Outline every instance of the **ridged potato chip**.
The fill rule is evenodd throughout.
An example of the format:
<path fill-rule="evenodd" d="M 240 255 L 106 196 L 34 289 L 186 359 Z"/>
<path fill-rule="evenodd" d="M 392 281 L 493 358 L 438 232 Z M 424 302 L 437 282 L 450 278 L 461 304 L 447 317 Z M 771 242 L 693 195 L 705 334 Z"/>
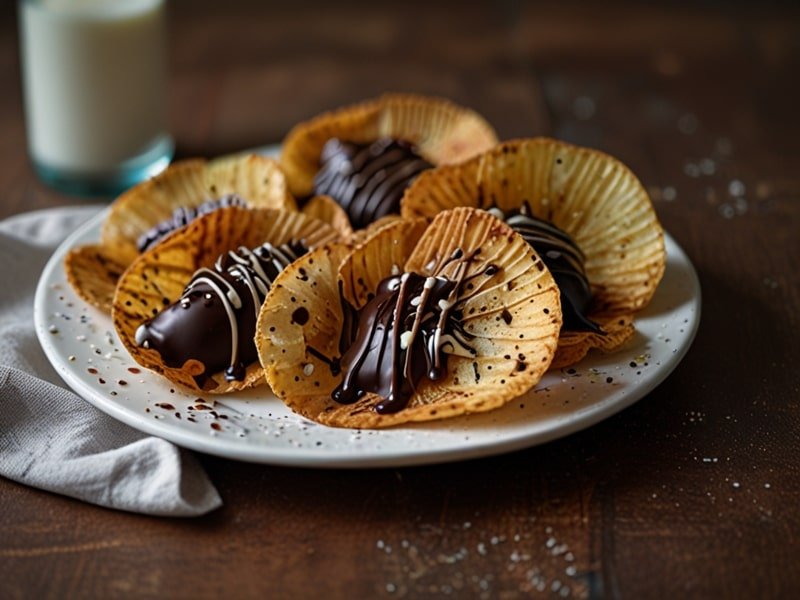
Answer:
<path fill-rule="evenodd" d="M 283 211 L 272 209 L 250 209 L 231 207 L 217 210 L 197 219 L 136 259 L 120 279 L 114 295 L 112 317 L 115 328 L 125 347 L 137 363 L 161 374 L 174 383 L 199 392 L 220 393 L 251 387 L 263 382 L 263 371 L 257 361 L 247 367 L 244 381 L 226 381 L 223 373 L 206 374 L 203 364 L 194 359 L 179 367 L 169 367 L 157 351 L 139 346 L 136 342 L 136 332 L 139 326 L 179 299 L 196 271 L 203 267 L 211 267 L 220 255 L 240 247 L 254 248 L 266 242 L 276 246 L 295 240 L 302 240 L 309 248 L 317 248 L 338 239 L 338 234 L 326 224 L 297 212 Z M 197 377 L 205 381 L 204 387 L 199 386 Z M 219 341 L 209 340 L 212 344 Z"/>
<path fill-rule="evenodd" d="M 398 215 L 391 214 L 380 218 L 373 222 L 365 228 L 356 230 L 351 234 L 347 240 L 350 245 L 354 247 L 362 243 L 380 230 L 389 225 L 397 222 L 403 219 Z"/>
<path fill-rule="evenodd" d="M 71 250 L 65 258 L 65 270 L 69 283 L 82 299 L 106 311 L 110 312 L 117 281 L 127 267 L 129 263 L 121 261 L 114 255 L 109 253 L 106 247 L 101 244 L 90 244 Z"/>
<path fill-rule="evenodd" d="M 401 139 L 414 144 L 424 158 L 435 165 L 459 162 L 491 147 L 498 142 L 493 128 L 476 112 L 459 106 L 447 100 L 410 94 L 386 94 L 378 98 L 325 113 L 295 126 L 284 139 L 280 161 L 288 179 L 290 191 L 297 197 L 304 197 L 312 193 L 313 179 L 319 168 L 321 151 L 328 140 L 335 137 L 347 142 L 368 143 L 383 137 Z"/>
<path fill-rule="evenodd" d="M 592 291 L 592 301 L 588 317 L 602 326 L 605 334 L 563 331 L 554 366 L 565 366 L 578 361 L 593 347 L 609 352 L 631 337 L 633 314 L 649 303 L 664 272 L 665 258 L 663 232 L 647 193 L 633 173 L 619 161 L 601 152 L 544 138 L 506 142 L 462 164 L 442 167 L 422 173 L 407 190 L 402 202 L 402 215 L 406 218 L 433 217 L 441 211 L 458 206 L 468 206 L 485 209 L 497 208 L 506 213 L 527 205 L 536 217 L 552 223 L 572 237 L 585 255 L 585 269 Z"/>
<path fill-rule="evenodd" d="M 329 196 L 320 195 L 312 198 L 302 206 L 301 212 L 308 216 L 319 220 L 328 224 L 338 232 L 344 238 L 349 238 L 354 233 L 348 217 L 344 209 Z"/>
<path fill-rule="evenodd" d="M 399 220 L 384 227 L 350 252 L 343 246 L 319 250 L 300 258 L 277 278 L 258 317 L 256 340 L 260 359 L 272 390 L 296 412 L 327 425 L 360 428 L 387 427 L 407 422 L 431 420 L 494 409 L 533 388 L 547 369 L 555 353 L 561 321 L 560 295 L 551 275 L 531 247 L 509 227 L 486 212 L 461 207 L 441 214 L 425 229 L 422 220 Z M 469 356 L 448 353 L 446 374 L 438 382 L 423 378 L 406 407 L 395 413 L 378 413 L 375 408 L 382 398 L 369 392 L 353 404 L 338 404 L 330 395 L 343 377 L 336 367 L 344 349 L 338 344 L 345 319 L 340 292 L 357 308 L 364 306 L 378 282 L 399 271 L 414 272 L 425 277 L 461 278 L 462 284 L 453 306 L 475 352 Z M 312 317 L 304 324 L 285 318 L 294 306 L 305 306 Z M 301 269 L 310 276 L 305 280 L 296 276 Z"/>
<path fill-rule="evenodd" d="M 130 189 L 115 200 L 101 230 L 101 239 L 94 249 L 77 248 L 69 253 L 65 260 L 65 268 L 69 280 L 80 297 L 89 303 L 107 311 L 111 309 L 108 290 L 114 288 L 117 282 L 107 265 L 109 260 L 123 270 L 139 256 L 137 242 L 140 236 L 158 224 L 172 217 L 174 210 L 180 208 L 195 208 L 205 202 L 235 193 L 244 199 L 249 207 L 295 210 L 294 200 L 289 193 L 285 178 L 276 161 L 259 155 L 247 155 L 222 158 L 210 161 L 195 159 L 177 162 L 158 175 Z"/>

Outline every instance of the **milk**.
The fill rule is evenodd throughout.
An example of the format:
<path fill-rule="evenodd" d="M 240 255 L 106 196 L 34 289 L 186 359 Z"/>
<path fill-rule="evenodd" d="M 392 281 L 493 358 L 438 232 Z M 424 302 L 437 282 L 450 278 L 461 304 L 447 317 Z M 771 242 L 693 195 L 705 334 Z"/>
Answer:
<path fill-rule="evenodd" d="M 171 140 L 167 134 L 164 0 L 22 0 L 20 6 L 21 53 L 29 152 L 36 166 L 77 176 L 112 175 L 126 168 L 146 166 L 150 158 L 164 158 L 164 153 L 171 155 Z"/>

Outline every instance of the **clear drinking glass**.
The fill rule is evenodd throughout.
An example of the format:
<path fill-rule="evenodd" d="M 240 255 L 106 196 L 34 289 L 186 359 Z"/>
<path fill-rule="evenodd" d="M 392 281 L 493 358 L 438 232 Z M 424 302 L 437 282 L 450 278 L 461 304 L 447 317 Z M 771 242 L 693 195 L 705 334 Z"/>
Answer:
<path fill-rule="evenodd" d="M 111 195 L 163 170 L 172 158 L 175 144 L 167 129 L 165 0 L 19 0 L 20 46 L 29 156 L 40 178 L 57 189 L 70 193 Z"/>

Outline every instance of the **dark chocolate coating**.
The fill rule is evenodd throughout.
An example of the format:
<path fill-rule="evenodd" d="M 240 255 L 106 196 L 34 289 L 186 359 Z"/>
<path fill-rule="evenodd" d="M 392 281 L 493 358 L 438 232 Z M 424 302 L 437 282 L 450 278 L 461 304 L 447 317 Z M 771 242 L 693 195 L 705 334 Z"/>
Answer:
<path fill-rule="evenodd" d="M 412 145 L 404 141 L 384 138 L 368 145 L 359 145 L 332 138 L 325 145 L 320 157 L 321 166 L 314 180 L 313 194 L 330 196 L 344 208 L 354 228 L 360 229 L 387 215 L 399 213 L 401 199 L 406 188 L 422 171 L 434 167 L 415 153 Z"/>
<path fill-rule="evenodd" d="M 339 403 L 348 404 L 355 402 L 369 391 L 384 399 L 374 407 L 378 413 L 387 414 L 397 412 L 405 408 L 419 383 L 425 378 L 435 381 L 446 375 L 447 352 L 453 351 L 457 345 L 462 352 L 474 353 L 467 343 L 471 337 L 462 328 L 456 313 L 450 311 L 460 283 L 443 278 L 425 277 L 412 272 L 385 278 L 379 285 L 375 295 L 356 315 L 357 322 L 352 339 L 342 345 L 346 348 L 340 362 L 344 374 L 341 382 L 332 393 L 332 398 Z"/>
<path fill-rule="evenodd" d="M 172 217 L 161 222 L 144 233 L 137 239 L 137 248 L 140 253 L 145 251 L 156 245 L 166 236 L 176 230 L 186 225 L 197 218 L 218 209 L 232 206 L 247 207 L 246 201 L 236 194 L 230 194 L 214 200 L 209 200 L 196 207 L 179 207 L 174 210 Z"/>
<path fill-rule="evenodd" d="M 227 380 L 244 380 L 246 366 L 258 360 L 254 337 L 257 317 L 262 303 L 275 277 L 290 263 L 308 251 L 301 242 L 294 241 L 276 248 L 267 243 L 251 251 L 244 248 L 220 256 L 213 269 L 202 269 L 196 272 L 180 299 L 140 327 L 135 334 L 138 345 L 157 350 L 167 366 L 179 368 L 188 360 L 193 359 L 205 364 L 205 372 L 197 379 L 200 386 L 210 375 L 224 370 Z"/>
<path fill-rule="evenodd" d="M 553 224 L 533 216 L 528 206 L 524 204 L 520 210 L 505 215 L 506 222 L 532 246 L 549 270 L 560 290 L 563 319 L 562 329 L 566 331 L 587 331 L 603 334 L 602 329 L 587 317 L 592 298 L 591 288 L 584 269 L 585 256 L 573 239 Z"/>

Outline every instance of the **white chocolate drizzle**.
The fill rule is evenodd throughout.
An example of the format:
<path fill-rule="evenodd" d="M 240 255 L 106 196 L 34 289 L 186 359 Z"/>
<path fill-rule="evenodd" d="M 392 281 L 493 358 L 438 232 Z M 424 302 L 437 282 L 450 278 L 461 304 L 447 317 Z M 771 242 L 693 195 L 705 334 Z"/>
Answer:
<path fill-rule="evenodd" d="M 262 263 L 270 263 L 278 274 L 300 256 L 288 243 L 277 247 L 269 243 L 265 243 L 253 250 L 243 247 L 219 256 L 213 269 L 203 268 L 197 270 L 178 301 L 182 307 L 187 308 L 190 302 L 189 295 L 202 283 L 211 289 L 202 296 L 207 300 L 218 298 L 228 318 L 231 346 L 229 372 L 234 369 L 238 361 L 239 328 L 235 312 L 242 308 L 243 301 L 230 279 L 244 283 L 252 298 L 256 318 L 274 279 L 267 274 Z M 148 348 L 148 323 L 144 323 L 134 332 L 137 345 Z"/>

